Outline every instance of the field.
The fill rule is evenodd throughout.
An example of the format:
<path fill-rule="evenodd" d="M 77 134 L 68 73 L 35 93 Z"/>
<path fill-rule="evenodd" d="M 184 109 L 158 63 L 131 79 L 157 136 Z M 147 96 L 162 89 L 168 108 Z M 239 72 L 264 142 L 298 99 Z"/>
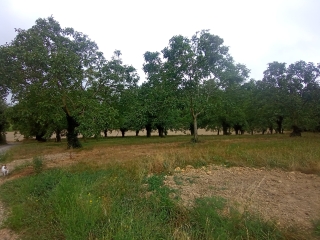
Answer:
<path fill-rule="evenodd" d="M 44 143 L 37 143 L 33 140 L 25 140 L 11 148 L 0 160 L 6 163 L 11 171 L 9 176 L 1 177 L 0 182 L 1 199 L 0 214 L 6 213 L 5 208 L 11 213 L 2 219 L 2 229 L 0 234 L 23 239 L 318 239 L 320 235 L 320 134 L 303 133 L 302 138 L 291 138 L 286 134 L 282 135 L 200 136 L 200 143 L 192 144 L 190 135 L 147 138 L 143 136 L 136 137 L 130 136 L 125 138 L 113 137 L 82 142 L 84 146 L 81 150 L 66 150 L 66 142 L 58 143 L 51 141 Z"/>

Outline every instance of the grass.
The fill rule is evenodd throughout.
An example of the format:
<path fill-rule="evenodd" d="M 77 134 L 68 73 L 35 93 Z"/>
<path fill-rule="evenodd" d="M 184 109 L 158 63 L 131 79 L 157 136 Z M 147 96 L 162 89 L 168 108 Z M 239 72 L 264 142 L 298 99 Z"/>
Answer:
<path fill-rule="evenodd" d="M 89 168 L 84 171 L 84 167 L 80 164 L 72 169 L 63 170 L 52 169 L 33 176 L 6 182 L 2 187 L 2 200 L 11 207 L 12 212 L 4 225 L 19 233 L 23 233 L 23 239 L 175 239 L 179 239 L 184 235 L 193 239 L 235 239 L 234 236 L 240 239 L 249 237 L 253 239 L 279 239 L 282 234 L 271 225 L 260 221 L 252 217 L 234 212 L 234 216 L 220 216 L 219 212 L 224 208 L 224 199 L 198 199 L 196 205 L 193 209 L 185 209 L 179 205 L 177 199 L 169 198 L 172 191 L 163 185 L 163 175 L 154 175 L 148 178 L 140 178 L 137 173 L 138 169 L 128 168 L 117 166 L 111 166 L 107 169 L 102 169 L 98 171 L 93 171 Z"/>
<path fill-rule="evenodd" d="M 0 153 L 0 164 L 4 164 L 8 158 L 8 153 Z"/>
<path fill-rule="evenodd" d="M 161 172 L 165 170 L 172 171 L 172 167 L 183 166 L 190 164 L 196 167 L 202 166 L 213 163 L 218 164 L 223 164 L 227 166 L 241 166 L 258 167 L 279 168 L 291 171 L 300 171 L 306 173 L 311 173 L 320 174 L 320 134 L 304 133 L 302 138 L 291 138 L 287 135 L 265 135 L 213 136 L 200 136 L 201 143 L 196 144 L 190 143 L 190 136 L 168 136 L 165 138 L 154 137 L 148 138 L 142 136 L 121 138 L 117 137 L 112 137 L 96 139 L 88 139 L 84 142 L 82 149 L 68 150 L 75 154 L 82 155 L 85 161 L 89 158 L 96 162 L 101 158 L 104 163 L 107 158 L 116 161 L 139 160 L 143 158 L 147 161 L 152 161 L 154 166 Z M 53 142 L 41 143 L 35 143 L 34 140 L 29 140 L 24 143 L 15 147 L 15 152 L 11 151 L 8 157 L 8 161 L 21 158 L 32 158 L 35 156 L 43 156 L 47 154 L 60 153 L 66 152 L 66 142 L 57 143 Z"/>
<path fill-rule="evenodd" d="M 165 138 L 153 137 L 149 138 L 141 137 L 113 138 L 95 140 L 87 139 L 82 150 L 74 150 L 74 159 L 78 163 L 62 168 L 44 168 L 43 158 L 38 156 L 66 151 L 66 143 L 36 143 L 31 141 L 18 145 L 5 156 L 5 161 L 24 158 L 33 158 L 32 165 L 36 174 L 5 182 L 1 187 L 1 199 L 12 211 L 3 225 L 21 234 L 22 239 L 223 239 L 286 239 L 287 235 L 279 230 L 272 222 L 265 222 L 247 212 L 240 213 L 226 205 L 225 199 L 215 197 L 197 199 L 193 208 L 186 208 L 180 205 L 178 193 L 166 187 L 163 183 L 165 174 L 171 174 L 177 166 L 184 167 L 188 165 L 199 167 L 213 163 L 229 166 L 240 166 L 278 168 L 289 170 L 299 170 L 309 173 L 320 173 L 320 135 L 304 134 L 303 138 L 290 138 L 286 135 L 224 136 L 202 136 L 199 144 L 190 143 L 190 136 L 169 136 Z M 319 222 L 315 226 L 315 233 L 319 234 Z M 175 182 L 180 183 L 182 179 L 176 178 Z"/>
<path fill-rule="evenodd" d="M 313 221 L 314 228 L 315 230 L 314 229 L 314 234 L 319 237 L 320 237 L 320 219 L 317 219 Z"/>
<path fill-rule="evenodd" d="M 35 173 L 40 174 L 38 173 L 42 172 L 44 165 L 43 157 L 39 156 L 35 156 L 32 161 L 32 163 Z"/>

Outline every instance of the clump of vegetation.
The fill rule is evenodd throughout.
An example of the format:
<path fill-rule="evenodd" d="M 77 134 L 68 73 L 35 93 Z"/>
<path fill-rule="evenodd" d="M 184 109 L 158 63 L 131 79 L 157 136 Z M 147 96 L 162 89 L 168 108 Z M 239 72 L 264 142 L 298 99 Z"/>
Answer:
<path fill-rule="evenodd" d="M 33 158 L 32 165 L 36 173 L 39 174 L 41 172 L 42 172 L 44 165 L 43 161 L 43 157 L 39 156 L 37 156 Z"/>
<path fill-rule="evenodd" d="M 314 230 L 315 235 L 320 237 L 320 219 L 314 222 L 314 226 L 315 232 Z"/>
<path fill-rule="evenodd" d="M 8 158 L 8 154 L 6 153 L 0 153 L 0 163 L 4 163 L 7 159 Z"/>

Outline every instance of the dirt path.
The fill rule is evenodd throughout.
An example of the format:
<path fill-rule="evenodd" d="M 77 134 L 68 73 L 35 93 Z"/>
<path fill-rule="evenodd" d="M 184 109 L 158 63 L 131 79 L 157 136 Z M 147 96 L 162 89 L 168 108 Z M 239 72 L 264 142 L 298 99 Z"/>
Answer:
<path fill-rule="evenodd" d="M 313 227 L 312 220 L 319 219 L 320 215 L 320 176 L 309 174 L 305 174 L 298 172 L 286 172 L 279 170 L 258 169 L 243 167 L 236 167 L 228 168 L 220 166 L 208 166 L 207 168 L 195 169 L 190 165 L 185 169 L 176 168 L 174 176 L 167 176 L 166 181 L 166 185 L 181 192 L 182 203 L 186 206 L 192 206 L 194 199 L 198 197 L 215 196 L 220 196 L 227 199 L 233 205 L 238 205 L 239 212 L 247 210 L 253 213 L 257 213 L 266 220 L 273 220 L 281 227 L 298 227 L 303 230 L 310 232 Z"/>

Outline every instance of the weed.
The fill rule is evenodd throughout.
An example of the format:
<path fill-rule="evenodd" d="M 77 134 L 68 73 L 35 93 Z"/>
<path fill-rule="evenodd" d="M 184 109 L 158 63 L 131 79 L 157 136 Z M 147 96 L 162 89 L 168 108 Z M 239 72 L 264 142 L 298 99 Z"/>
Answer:
<path fill-rule="evenodd" d="M 44 163 L 43 162 L 43 157 L 39 156 L 37 156 L 33 158 L 32 164 L 34 169 L 37 174 L 40 174 L 38 173 L 42 172 Z"/>
<path fill-rule="evenodd" d="M 5 163 L 8 157 L 8 153 L 0 153 L 0 163 Z"/>
<path fill-rule="evenodd" d="M 183 185 L 183 178 L 180 176 L 174 175 L 173 180 L 174 178 L 174 182 L 178 185 Z"/>
<path fill-rule="evenodd" d="M 251 215 L 247 212 L 241 214 L 234 209 L 230 208 L 226 208 L 226 200 L 219 197 L 212 197 L 210 198 L 202 198 L 196 199 L 195 205 L 190 214 L 190 221 L 192 225 L 192 230 L 190 233 L 192 239 L 285 239 L 272 223 L 265 223 L 258 218 Z"/>
<path fill-rule="evenodd" d="M 314 231 L 315 235 L 320 237 L 320 219 L 315 221 L 314 222 Z"/>

